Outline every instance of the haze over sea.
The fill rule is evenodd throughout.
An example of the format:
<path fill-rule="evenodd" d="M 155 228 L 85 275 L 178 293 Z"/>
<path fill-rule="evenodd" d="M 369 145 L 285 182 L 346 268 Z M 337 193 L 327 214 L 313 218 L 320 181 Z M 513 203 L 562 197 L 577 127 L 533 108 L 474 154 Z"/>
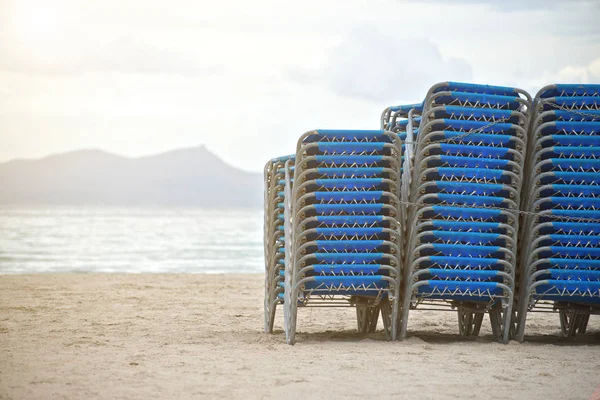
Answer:
<path fill-rule="evenodd" d="M 93 272 L 162 273 L 259 273 L 264 270 L 262 236 L 263 217 L 261 210 L 215 210 L 196 208 L 162 207 L 15 207 L 0 206 L 0 274 L 54 272 L 68 272 L 89 273 Z"/>

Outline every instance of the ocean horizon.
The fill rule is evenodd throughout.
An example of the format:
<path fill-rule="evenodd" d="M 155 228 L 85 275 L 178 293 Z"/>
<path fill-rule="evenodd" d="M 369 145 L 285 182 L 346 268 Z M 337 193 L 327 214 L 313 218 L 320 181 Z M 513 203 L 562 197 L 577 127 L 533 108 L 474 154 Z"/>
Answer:
<path fill-rule="evenodd" d="M 264 272 L 263 242 L 263 212 L 259 209 L 213 209 L 186 207 L 53 206 L 0 206 L 0 274 L 59 273 L 258 273 Z"/>

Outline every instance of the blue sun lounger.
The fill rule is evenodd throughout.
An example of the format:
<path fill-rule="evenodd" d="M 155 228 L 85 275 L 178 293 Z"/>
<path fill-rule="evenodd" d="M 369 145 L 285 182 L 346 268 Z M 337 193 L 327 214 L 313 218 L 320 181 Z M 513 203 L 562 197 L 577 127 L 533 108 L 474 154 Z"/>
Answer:
<path fill-rule="evenodd" d="M 487 313 L 495 339 L 505 343 L 512 337 L 524 341 L 528 312 L 558 311 L 563 336 L 585 333 L 591 314 L 600 314 L 600 85 L 549 85 L 540 90 L 534 98 L 519 88 L 443 81 L 430 88 L 423 102 L 389 107 L 381 113 L 380 130 L 314 130 L 300 136 L 295 154 L 270 160 L 265 167 L 264 251 L 265 255 L 265 332 L 272 332 L 277 307 L 283 303 L 283 322 L 287 343 L 295 344 L 298 311 L 308 307 L 355 307 L 358 332 L 375 332 L 381 314 L 385 335 L 392 340 L 406 337 L 414 310 L 457 310 L 459 334 L 466 336 L 477 336 Z"/>
<path fill-rule="evenodd" d="M 523 199 L 522 208 L 530 213 L 523 224 L 523 251 L 520 261 L 517 340 L 524 341 L 528 313 L 538 311 L 558 311 L 561 331 L 564 336 L 571 336 L 585 332 L 591 314 L 600 314 L 600 85 L 550 85 L 540 90 L 535 99 L 529 140 L 533 145 L 529 147 L 524 192 L 529 195 Z"/>
<path fill-rule="evenodd" d="M 356 306 L 358 331 L 371 332 L 375 330 L 380 312 L 382 317 L 386 334 L 391 340 L 395 339 L 399 308 L 402 249 L 400 194 L 400 169 L 402 153 L 401 142 L 397 134 L 381 130 L 371 131 L 343 130 L 315 130 L 302 135 L 298 142 L 293 173 L 293 188 L 290 193 L 290 202 L 284 205 L 291 218 L 285 231 L 286 255 L 285 270 L 283 274 L 284 322 L 287 343 L 295 343 L 297 313 L 301 307 Z M 292 179 L 289 173 L 287 179 Z"/>
<path fill-rule="evenodd" d="M 418 132 L 411 150 L 414 155 L 409 161 L 411 174 L 409 194 L 411 205 L 406 213 L 406 247 L 404 293 L 400 338 L 406 337 L 410 312 L 426 305 L 431 309 L 457 309 L 460 335 L 478 335 L 484 315 L 489 314 L 493 332 L 498 340 L 505 342 L 509 339 L 516 276 L 519 220 L 518 215 L 523 177 L 531 97 L 526 92 L 515 88 L 447 82 L 432 86 L 423 102 Z"/>
<path fill-rule="evenodd" d="M 290 155 L 272 159 L 265 165 L 264 172 L 264 227 L 263 234 L 265 267 L 264 320 L 264 331 L 272 334 L 277 306 L 283 303 L 283 289 L 280 284 L 282 280 L 280 273 L 284 268 L 285 251 L 284 234 L 284 209 L 286 182 L 284 178 L 286 165 L 293 170 L 294 155 Z"/>

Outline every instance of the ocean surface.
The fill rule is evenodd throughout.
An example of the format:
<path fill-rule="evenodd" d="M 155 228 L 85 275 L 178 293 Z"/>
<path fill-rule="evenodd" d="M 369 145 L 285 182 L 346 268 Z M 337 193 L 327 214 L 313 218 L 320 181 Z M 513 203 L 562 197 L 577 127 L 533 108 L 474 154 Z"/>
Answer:
<path fill-rule="evenodd" d="M 157 273 L 258 273 L 264 271 L 262 236 L 263 215 L 261 211 L 235 210 L 231 211 L 184 208 L 119 208 L 101 207 L 53 208 L 31 207 L 0 207 L 0 274 L 68 272 L 89 273 L 98 272 Z"/>

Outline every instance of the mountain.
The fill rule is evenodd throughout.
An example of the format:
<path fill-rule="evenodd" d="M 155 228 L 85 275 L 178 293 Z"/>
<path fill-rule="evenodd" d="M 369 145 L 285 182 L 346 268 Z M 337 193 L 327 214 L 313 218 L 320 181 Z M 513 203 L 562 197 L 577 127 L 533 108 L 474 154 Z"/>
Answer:
<path fill-rule="evenodd" d="M 0 204 L 32 205 L 148 205 L 257 208 L 262 206 L 263 179 L 261 174 L 246 172 L 227 164 L 203 146 L 170 151 L 156 155 L 133 158 L 124 157 L 98 150 L 82 150 L 50 156 L 36 160 L 14 160 L 0 164 Z"/>

